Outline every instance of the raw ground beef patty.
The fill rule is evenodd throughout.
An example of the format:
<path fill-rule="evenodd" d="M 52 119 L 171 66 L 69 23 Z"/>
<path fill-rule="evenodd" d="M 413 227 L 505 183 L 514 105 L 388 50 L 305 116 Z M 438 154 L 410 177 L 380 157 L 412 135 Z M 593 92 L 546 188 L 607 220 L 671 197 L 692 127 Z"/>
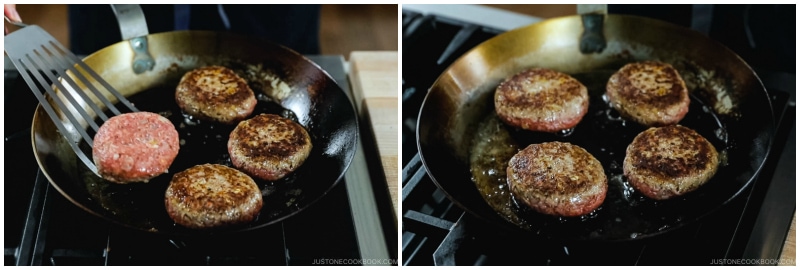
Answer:
<path fill-rule="evenodd" d="M 98 170 L 98 174 L 105 179 L 112 182 L 119 183 L 146 182 L 155 177 L 166 172 L 176 157 L 179 151 L 179 136 L 173 124 L 167 119 L 155 113 L 147 112 L 136 112 L 123 114 L 112 117 L 101 126 L 94 138 L 93 151 L 93 160 Z"/>

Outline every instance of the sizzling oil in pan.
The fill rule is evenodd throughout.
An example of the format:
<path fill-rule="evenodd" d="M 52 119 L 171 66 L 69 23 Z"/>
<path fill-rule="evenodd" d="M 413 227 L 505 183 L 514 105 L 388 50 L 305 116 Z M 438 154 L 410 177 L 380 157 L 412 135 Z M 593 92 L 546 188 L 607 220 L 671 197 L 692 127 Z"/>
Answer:
<path fill-rule="evenodd" d="M 524 229 L 539 234 L 581 234 L 596 238 L 638 238 L 640 228 L 656 226 L 658 231 L 669 229 L 671 224 L 680 223 L 683 216 L 679 213 L 658 213 L 674 204 L 687 199 L 692 194 L 667 201 L 656 201 L 645 197 L 634 190 L 623 176 L 622 166 L 626 148 L 635 136 L 647 128 L 635 122 L 624 119 L 607 103 L 604 95 L 608 79 L 617 70 L 599 70 L 589 73 L 571 74 L 588 88 L 590 99 L 589 110 L 578 125 L 572 129 L 554 133 L 532 132 L 511 127 L 502 123 L 493 111 L 479 122 L 475 138 L 470 147 L 470 168 L 473 181 L 486 202 L 506 220 Z M 559 141 L 568 142 L 582 147 L 600 161 L 608 179 L 608 192 L 602 206 L 585 216 L 568 218 L 542 215 L 515 201 L 508 188 L 506 174 L 507 165 L 512 156 L 529 145 L 549 141 Z M 690 110 L 679 124 L 693 129 L 710 141 L 720 153 L 720 167 L 726 166 L 727 151 L 735 144 L 728 139 L 727 133 L 718 116 L 695 95 L 691 94 Z M 714 181 L 722 181 L 716 177 L 711 179 L 707 185 Z M 649 220 L 656 220 L 651 224 L 644 224 Z"/>
<path fill-rule="evenodd" d="M 236 125 L 230 125 L 198 120 L 182 113 L 175 100 L 175 83 L 149 89 L 127 98 L 141 111 L 155 112 L 169 119 L 178 131 L 180 139 L 180 150 L 168 172 L 152 179 L 147 183 L 117 184 L 111 183 L 95 175 L 84 166 L 78 166 L 90 199 L 96 201 L 103 209 L 126 225 L 158 232 L 158 228 L 172 228 L 176 230 L 184 230 L 167 215 L 164 204 L 164 195 L 173 174 L 197 165 L 208 163 L 225 165 L 233 168 L 227 149 L 229 135 Z M 264 201 L 261 213 L 252 223 L 259 223 L 258 219 L 271 219 L 278 216 L 284 215 L 294 207 L 294 203 L 305 196 L 302 189 L 295 183 L 297 173 L 291 173 L 282 179 L 272 182 L 253 178 L 261 190 Z M 255 110 L 248 118 L 262 113 L 277 114 L 297 122 L 297 118 L 293 112 L 282 107 L 265 94 L 260 85 L 250 83 L 258 100 Z M 313 144 L 318 141 L 314 134 L 309 132 L 312 143 L 312 153 L 303 165 L 297 170 L 307 170 L 305 164 L 314 163 L 314 153 L 320 149 Z M 82 141 L 84 149 L 91 153 L 91 149 Z M 95 136 L 92 131 L 89 136 Z"/>

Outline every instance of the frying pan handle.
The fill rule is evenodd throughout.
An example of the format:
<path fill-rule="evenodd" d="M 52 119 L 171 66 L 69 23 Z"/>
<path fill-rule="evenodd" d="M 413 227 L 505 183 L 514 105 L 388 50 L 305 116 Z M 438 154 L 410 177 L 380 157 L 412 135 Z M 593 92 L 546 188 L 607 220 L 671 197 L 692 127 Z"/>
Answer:
<path fill-rule="evenodd" d="M 580 50 L 583 54 L 596 53 L 602 52 L 606 46 L 606 41 L 603 34 L 603 28 L 605 15 L 607 14 L 607 5 L 603 4 L 587 4 L 583 5 L 577 5 L 577 12 L 581 15 L 584 31 L 580 38 Z"/>
<path fill-rule="evenodd" d="M 147 39 L 148 29 L 144 15 L 140 6 L 136 4 L 112 4 L 111 7 L 117 19 L 123 40 L 129 40 L 131 46 L 134 52 L 134 57 L 132 67 L 135 73 L 139 74 L 153 69 L 155 62 L 149 52 Z"/>

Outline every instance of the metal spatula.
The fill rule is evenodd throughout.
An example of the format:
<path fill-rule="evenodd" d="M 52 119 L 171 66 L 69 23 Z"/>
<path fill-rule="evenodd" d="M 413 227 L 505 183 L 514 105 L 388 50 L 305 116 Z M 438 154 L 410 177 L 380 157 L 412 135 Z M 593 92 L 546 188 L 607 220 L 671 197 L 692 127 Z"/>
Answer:
<path fill-rule="evenodd" d="M 93 146 L 93 139 L 87 131 L 86 125 L 93 130 L 95 135 L 101 124 L 110 118 L 94 100 L 98 100 L 109 110 L 113 117 L 122 113 L 107 97 L 112 95 L 131 111 L 138 111 L 127 99 L 110 85 L 92 69 L 61 44 L 51 35 L 38 26 L 13 22 L 6 17 L 7 21 L 22 28 L 5 36 L 5 51 L 48 115 L 55 124 L 61 134 L 65 136 L 69 144 L 82 162 L 92 171 L 97 173 L 97 169 L 92 160 L 79 146 L 81 139 L 91 147 Z M 82 138 L 71 138 L 66 134 L 74 134 L 78 132 Z M 95 117 L 99 117 L 100 121 L 95 121 Z"/>

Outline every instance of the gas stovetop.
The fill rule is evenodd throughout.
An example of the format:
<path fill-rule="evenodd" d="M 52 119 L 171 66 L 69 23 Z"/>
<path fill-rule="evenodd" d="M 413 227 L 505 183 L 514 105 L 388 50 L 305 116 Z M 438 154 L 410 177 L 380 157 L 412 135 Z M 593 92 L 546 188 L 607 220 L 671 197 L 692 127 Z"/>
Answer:
<path fill-rule="evenodd" d="M 38 103 L 12 65 L 5 64 L 5 113 L 8 117 L 5 124 L 5 168 L 15 172 L 5 174 L 5 265 L 363 265 L 396 265 L 396 232 L 384 228 L 396 228 L 394 218 L 385 219 L 386 215 L 374 215 L 362 209 L 362 205 L 375 204 L 378 196 L 356 187 L 371 179 L 350 172 L 361 170 L 368 165 L 354 162 L 343 180 L 321 199 L 296 215 L 274 225 L 252 231 L 221 237 L 195 238 L 176 238 L 131 230 L 110 223 L 84 211 L 67 200 L 52 186 L 38 168 L 31 147 L 31 127 L 33 112 Z M 343 56 L 308 56 L 326 71 L 349 93 L 349 87 Z"/>
<path fill-rule="evenodd" d="M 772 100 L 778 126 L 771 153 L 761 174 L 741 195 L 717 212 L 697 223 L 653 239 L 620 243 L 526 243 L 534 248 L 518 248 L 513 243 L 520 238 L 498 230 L 469 214 L 451 202 L 426 173 L 417 153 L 416 134 L 416 122 L 420 107 L 427 91 L 437 77 L 458 57 L 473 47 L 488 39 L 513 28 L 538 21 L 538 18 L 521 19 L 517 13 L 504 23 L 484 24 L 478 18 L 486 18 L 480 8 L 449 7 L 444 9 L 426 5 L 413 5 L 403 9 L 403 129 L 402 133 L 403 145 L 403 216 L 402 255 L 404 265 L 699 265 L 722 264 L 773 264 L 794 262 L 782 262 L 778 259 L 795 209 L 795 72 L 777 72 L 773 70 L 757 70 Z M 495 10 L 491 10 L 492 16 L 502 18 Z"/>

